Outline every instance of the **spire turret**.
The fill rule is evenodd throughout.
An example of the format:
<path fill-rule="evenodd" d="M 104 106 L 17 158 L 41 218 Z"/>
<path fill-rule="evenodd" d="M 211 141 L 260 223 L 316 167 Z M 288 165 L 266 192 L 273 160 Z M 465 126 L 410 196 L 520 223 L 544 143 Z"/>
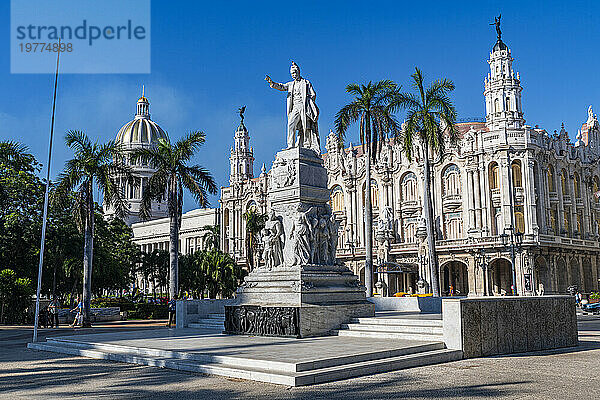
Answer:
<path fill-rule="evenodd" d="M 511 51 L 505 43 L 501 40 L 500 21 L 500 17 L 497 17 L 495 23 L 498 36 L 497 41 L 492 49 L 488 63 L 490 67 L 490 71 L 485 79 L 485 89 L 484 93 L 486 101 L 486 122 L 488 129 L 493 130 L 505 128 L 521 128 L 524 124 L 521 100 L 521 94 L 522 90 L 519 73 L 513 71 L 512 64 L 514 60 L 511 55 Z"/>
<path fill-rule="evenodd" d="M 253 150 L 249 145 L 249 136 L 248 131 L 244 124 L 244 114 L 246 107 L 244 106 L 238 109 L 238 112 L 240 116 L 240 123 L 235 132 L 234 137 L 234 147 L 231 148 L 230 163 L 230 184 L 239 183 L 253 178 L 253 165 L 254 159 L 253 154 Z"/>

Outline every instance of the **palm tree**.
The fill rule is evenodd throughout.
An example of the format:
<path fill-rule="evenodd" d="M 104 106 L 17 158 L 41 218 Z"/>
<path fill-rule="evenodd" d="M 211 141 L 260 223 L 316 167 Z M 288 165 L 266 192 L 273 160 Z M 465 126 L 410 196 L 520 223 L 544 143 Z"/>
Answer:
<path fill-rule="evenodd" d="M 354 100 L 341 108 L 336 115 L 335 120 L 336 131 L 340 145 L 344 142 L 346 131 L 352 123 L 359 122 L 360 140 L 365 153 L 366 169 L 365 208 L 365 247 L 366 251 L 365 268 L 365 285 L 367 289 L 367 296 L 373 296 L 373 285 L 372 280 L 373 276 L 372 261 L 373 256 L 372 233 L 371 165 L 371 161 L 377 161 L 381 144 L 389 135 L 396 137 L 400 135 L 400 127 L 393 114 L 398 107 L 397 101 L 399 93 L 399 86 L 390 80 L 383 80 L 375 83 L 370 82 L 365 85 L 351 84 L 346 87 L 346 92 L 354 96 Z"/>
<path fill-rule="evenodd" d="M 28 173 L 32 171 L 32 165 L 38 165 L 35 161 L 35 159 L 32 155 L 28 153 L 29 150 L 27 146 L 13 141 L 0 141 L 0 164 L 13 169 L 20 170 L 26 168 Z"/>
<path fill-rule="evenodd" d="M 220 225 L 206 225 L 199 230 L 203 231 L 208 232 L 205 237 L 205 247 L 208 249 L 219 249 L 220 247 L 219 243 L 220 243 Z"/>
<path fill-rule="evenodd" d="M 248 259 L 250 272 L 254 269 L 254 255 L 258 241 L 258 236 L 264 227 L 267 219 L 267 215 L 258 213 L 255 207 L 249 207 L 243 215 L 246 225 L 246 251 Z"/>
<path fill-rule="evenodd" d="M 436 80 L 425 90 L 423 86 L 423 75 L 419 69 L 415 67 L 415 73 L 411 75 L 413 81 L 412 85 L 418 94 L 404 93 L 400 95 L 399 104 L 407 110 L 407 119 L 403 129 L 403 147 L 408 159 L 411 159 L 415 143 L 421 146 L 423 157 L 424 179 L 423 190 L 424 212 L 426 221 L 429 261 L 429 265 L 433 295 L 440 296 L 438 263 L 435 242 L 433 209 L 431 201 L 430 178 L 430 150 L 438 154 L 443 154 L 447 140 L 452 144 L 457 141 L 457 133 L 455 129 L 456 111 L 449 97 L 449 93 L 455 89 L 453 82 L 447 79 Z"/>
<path fill-rule="evenodd" d="M 121 176 L 132 184 L 134 183 L 130 167 L 123 164 L 123 153 L 121 147 L 112 140 L 105 144 L 92 143 L 84 132 L 72 130 L 66 134 L 65 139 L 67 146 L 73 150 L 75 157 L 66 162 L 65 169 L 59 176 L 53 200 L 62 203 L 68 200 L 69 195 L 75 191 L 75 201 L 73 205 L 73 212 L 78 228 L 84 232 L 83 279 L 83 326 L 90 326 L 91 279 L 93 259 L 94 206 L 93 190 L 96 186 L 103 195 L 104 202 L 113 208 L 117 217 L 123 218 L 127 213 L 127 207 L 114 177 Z"/>
<path fill-rule="evenodd" d="M 151 217 L 152 200 L 162 201 L 166 196 L 168 213 L 170 220 L 170 248 L 169 295 L 171 299 L 178 293 L 178 247 L 183 201 L 183 192 L 184 188 L 190 192 L 200 207 L 208 207 L 207 193 L 215 194 L 217 190 L 216 184 L 210 173 L 204 168 L 198 165 L 187 165 L 205 141 L 205 133 L 196 130 L 173 144 L 168 139 L 160 138 L 155 146 L 134 150 L 132 154 L 133 163 L 142 160 L 152 166 L 155 170 L 143 191 L 140 209 L 140 217 L 145 220 Z"/>

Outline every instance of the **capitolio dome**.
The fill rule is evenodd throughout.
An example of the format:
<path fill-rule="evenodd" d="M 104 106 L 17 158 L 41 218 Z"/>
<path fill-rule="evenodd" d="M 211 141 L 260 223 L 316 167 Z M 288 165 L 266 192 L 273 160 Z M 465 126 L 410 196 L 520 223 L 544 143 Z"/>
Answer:
<path fill-rule="evenodd" d="M 142 95 L 137 102 L 137 109 L 136 114 L 133 120 L 128 122 L 119 129 L 116 138 L 116 142 L 121 144 L 126 147 L 136 147 L 136 145 L 149 145 L 156 142 L 160 138 L 167 139 L 167 134 L 158 124 L 150 119 L 149 106 L 148 100 L 142 91 Z"/>

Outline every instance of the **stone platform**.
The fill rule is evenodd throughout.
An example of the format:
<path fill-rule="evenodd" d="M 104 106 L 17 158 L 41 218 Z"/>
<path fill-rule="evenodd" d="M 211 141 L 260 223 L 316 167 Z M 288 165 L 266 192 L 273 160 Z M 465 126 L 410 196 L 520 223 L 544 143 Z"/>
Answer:
<path fill-rule="evenodd" d="M 292 386 L 301 386 L 456 360 L 462 357 L 462 351 L 446 350 L 443 342 L 429 341 L 330 336 L 302 339 L 295 339 L 276 337 L 256 337 L 244 335 L 225 335 L 198 329 L 160 329 L 143 331 L 81 335 L 49 338 L 44 343 L 30 343 L 28 347 L 35 350 L 48 351 L 108 360 L 239 378 Z"/>

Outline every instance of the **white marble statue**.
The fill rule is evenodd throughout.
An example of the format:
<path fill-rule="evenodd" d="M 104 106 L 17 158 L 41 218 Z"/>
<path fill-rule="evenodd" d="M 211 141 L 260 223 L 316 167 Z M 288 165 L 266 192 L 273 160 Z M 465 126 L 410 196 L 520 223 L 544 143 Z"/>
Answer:
<path fill-rule="evenodd" d="M 282 222 L 277 217 L 272 210 L 269 215 L 269 219 L 265 222 L 265 227 L 263 231 L 263 246 L 264 244 L 263 258 L 265 262 L 265 266 L 269 269 L 277 267 L 283 264 L 283 243 L 284 235 Z"/>
<path fill-rule="evenodd" d="M 316 264 L 326 265 L 331 263 L 330 260 L 331 253 L 330 249 L 331 241 L 331 237 L 329 220 L 325 216 L 321 216 L 318 221 L 318 226 L 316 232 L 317 240 L 317 244 L 318 248 L 316 253 L 317 259 L 312 261 Z"/>
<path fill-rule="evenodd" d="M 394 221 L 392 208 L 386 205 L 383 209 L 378 219 L 378 231 L 385 232 L 389 232 L 393 231 L 393 227 Z"/>
<path fill-rule="evenodd" d="M 596 115 L 594 115 L 591 104 L 588 109 L 588 120 L 587 118 L 586 124 L 588 128 L 588 132 L 590 132 L 595 129 L 598 129 L 600 126 Z"/>
<path fill-rule="evenodd" d="M 292 252 L 291 265 L 300 265 L 309 263 L 311 248 L 311 235 L 310 233 L 311 229 L 305 213 L 298 211 L 293 223 L 289 236 L 292 241 Z"/>
<path fill-rule="evenodd" d="M 287 92 L 287 114 L 288 118 L 287 143 L 288 148 L 300 147 L 309 148 L 320 154 L 320 144 L 318 130 L 318 124 L 319 110 L 315 102 L 316 94 L 311 83 L 300 76 L 300 69 L 296 63 L 292 62 L 290 72 L 293 80 L 286 83 L 280 83 L 274 82 L 267 74 L 265 80 L 269 83 L 270 87 L 282 91 Z"/>

